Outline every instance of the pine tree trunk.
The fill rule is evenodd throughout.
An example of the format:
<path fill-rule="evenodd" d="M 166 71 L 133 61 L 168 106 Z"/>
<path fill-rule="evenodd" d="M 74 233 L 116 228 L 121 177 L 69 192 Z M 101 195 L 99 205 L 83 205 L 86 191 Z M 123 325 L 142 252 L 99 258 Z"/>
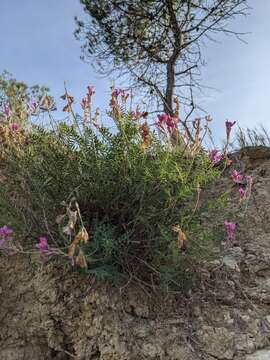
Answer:
<path fill-rule="evenodd" d="M 175 81 L 175 75 L 174 66 L 174 62 L 169 62 L 167 65 L 167 79 L 166 90 L 166 94 L 164 102 L 164 112 L 165 112 L 171 115 L 173 114 L 173 96 Z"/>

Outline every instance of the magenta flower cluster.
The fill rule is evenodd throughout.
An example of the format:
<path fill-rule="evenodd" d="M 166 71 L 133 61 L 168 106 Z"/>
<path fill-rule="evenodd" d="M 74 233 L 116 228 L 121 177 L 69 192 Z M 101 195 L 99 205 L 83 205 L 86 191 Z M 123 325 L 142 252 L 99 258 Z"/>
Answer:
<path fill-rule="evenodd" d="M 92 102 L 92 97 L 95 93 L 95 87 L 93 86 L 88 86 L 87 89 L 88 90 L 86 95 L 87 96 L 83 98 L 81 104 L 83 110 L 85 110 L 90 109 Z"/>
<path fill-rule="evenodd" d="M 233 170 L 231 177 L 233 181 L 236 185 L 240 185 L 238 190 L 240 199 L 240 203 L 246 200 L 250 193 L 252 188 L 253 180 L 252 176 L 246 175 L 248 176 L 245 176 L 236 170 Z M 237 227 L 235 223 L 226 220 L 224 223 L 227 234 L 227 242 L 230 243 L 234 242 L 236 237 L 235 233 Z"/>
<path fill-rule="evenodd" d="M 88 86 L 87 88 L 87 92 L 86 96 L 82 99 L 81 104 L 82 109 L 84 110 L 84 123 L 87 123 L 90 119 L 91 110 L 92 104 L 92 98 L 95 93 L 95 87 L 93 86 Z"/>
<path fill-rule="evenodd" d="M 232 243 L 235 241 L 236 235 L 236 231 L 237 225 L 235 223 L 225 220 L 225 222 L 224 223 L 227 234 L 227 242 L 231 244 Z"/>
<path fill-rule="evenodd" d="M 232 181 L 240 188 L 238 190 L 240 199 L 240 203 L 247 199 L 251 191 L 252 186 L 253 182 L 253 178 L 250 176 L 245 176 L 240 172 L 235 169 L 232 171 L 231 176 Z M 225 220 L 224 224 L 227 235 L 227 242 L 230 244 L 234 242 L 236 237 L 236 231 L 237 227 L 236 223 L 231 221 Z M 233 126 L 236 124 L 236 121 L 228 121 L 228 119 L 225 123 L 226 130 L 227 142 L 228 144 L 230 137 Z M 221 160 L 220 155 L 217 150 L 213 150 L 213 151 L 209 153 L 209 157 L 213 164 L 217 163 Z"/>
<path fill-rule="evenodd" d="M 166 130 L 171 133 L 172 131 L 177 129 L 178 128 L 179 118 L 175 116 L 172 116 L 166 113 L 162 113 L 164 114 L 158 114 L 156 124 L 161 130 L 166 131 Z"/>
<path fill-rule="evenodd" d="M 48 260 L 51 256 L 56 255 L 56 252 L 49 246 L 48 241 L 46 237 L 40 237 L 38 243 L 36 244 L 36 248 L 39 250 L 40 254 L 41 260 L 44 261 Z"/>
<path fill-rule="evenodd" d="M 219 150 L 213 149 L 215 150 L 211 150 L 208 155 L 210 160 L 211 161 L 213 165 L 215 165 L 219 164 L 222 159 L 223 159 L 223 155 Z"/>
<path fill-rule="evenodd" d="M 239 185 L 239 190 L 240 200 L 244 200 L 251 191 L 252 186 L 253 182 L 253 178 L 250 176 L 245 176 L 236 170 L 234 170 L 231 175 L 232 179 L 235 184 Z"/>
<path fill-rule="evenodd" d="M 126 102 L 129 96 L 129 92 L 128 94 L 125 90 L 121 89 L 118 89 L 117 88 L 113 89 L 112 93 L 112 97 L 116 99 L 120 96 L 121 96 L 122 101 L 125 102 Z"/>
<path fill-rule="evenodd" d="M 241 201 L 243 201 L 247 196 L 247 189 L 246 189 L 241 186 L 239 189 L 240 202 Z"/>
<path fill-rule="evenodd" d="M 0 230 L 0 250 L 7 254 L 13 253 L 11 252 L 15 250 L 15 248 L 13 245 L 13 240 L 12 236 L 13 234 L 13 230 L 5 225 L 6 226 L 1 227 Z"/>
<path fill-rule="evenodd" d="M 17 251 L 18 251 L 19 248 L 17 248 L 13 241 L 13 230 L 5 225 L 6 226 L 0 227 L 0 250 L 7 254 L 11 254 Z M 40 237 L 36 246 L 40 254 L 40 257 L 42 261 L 46 261 L 52 256 L 56 255 L 57 251 L 49 246 L 48 241 L 46 237 Z"/>
<path fill-rule="evenodd" d="M 236 123 L 236 121 L 228 121 L 228 119 L 225 123 L 226 129 L 227 141 L 229 140 L 232 129 L 232 128 Z"/>
<path fill-rule="evenodd" d="M 232 174 L 231 176 L 234 183 L 239 184 L 243 181 L 243 177 L 241 173 L 236 170 L 233 170 Z"/>
<path fill-rule="evenodd" d="M 13 230 L 8 227 L 6 225 L 0 228 L 0 249 L 5 247 L 5 246 L 7 242 L 11 237 L 13 233 Z"/>

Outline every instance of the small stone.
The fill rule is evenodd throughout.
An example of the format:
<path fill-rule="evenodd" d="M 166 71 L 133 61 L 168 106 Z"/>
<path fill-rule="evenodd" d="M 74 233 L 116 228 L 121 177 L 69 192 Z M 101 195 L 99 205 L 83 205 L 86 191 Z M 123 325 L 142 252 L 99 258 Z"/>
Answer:
<path fill-rule="evenodd" d="M 247 355 L 246 359 L 244 360 L 269 360 L 270 358 L 270 349 L 266 350 L 261 350 L 257 351 L 254 353 L 250 355 Z"/>
<path fill-rule="evenodd" d="M 235 271 L 240 272 L 240 268 L 239 267 L 236 259 L 231 255 L 225 255 L 223 258 L 223 264 L 228 268 L 231 270 Z"/>
<path fill-rule="evenodd" d="M 225 313 L 224 316 L 224 320 L 228 325 L 232 325 L 234 323 L 234 319 L 231 317 L 230 313 Z"/>

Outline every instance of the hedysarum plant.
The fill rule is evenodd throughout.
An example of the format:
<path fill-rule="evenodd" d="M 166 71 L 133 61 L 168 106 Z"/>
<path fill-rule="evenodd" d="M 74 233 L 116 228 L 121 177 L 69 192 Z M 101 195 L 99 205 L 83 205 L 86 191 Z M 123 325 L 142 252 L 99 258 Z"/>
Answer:
<path fill-rule="evenodd" d="M 75 99 L 66 90 L 62 98 L 65 102 L 64 110 L 73 120 L 71 124 L 54 122 L 52 128 L 48 129 L 28 125 L 27 132 L 22 125 L 10 129 L 11 119 L 2 125 L 12 131 L 15 138 L 22 132 L 26 142 L 6 151 L 2 164 L 3 175 L 10 179 L 4 183 L 1 191 L 7 203 L 11 204 L 9 223 L 13 221 L 24 237 L 30 227 L 33 240 L 39 239 L 37 244 L 33 246 L 40 254 L 43 262 L 61 255 L 71 264 L 103 278 L 117 277 L 140 282 L 147 286 L 162 284 L 166 287 L 181 288 L 185 274 L 195 273 L 201 263 L 208 257 L 215 246 L 208 230 L 200 223 L 201 195 L 208 185 L 217 179 L 228 162 L 227 154 L 215 149 L 209 154 L 203 147 L 203 142 L 208 130 L 209 117 L 194 120 L 189 128 L 180 120 L 179 105 L 175 100 L 176 107 L 175 114 L 159 114 L 152 127 L 147 111 L 141 111 L 139 107 L 134 110 L 129 107 L 129 94 L 121 89 L 112 89 L 109 115 L 117 130 L 112 131 L 101 123 L 98 110 L 93 111 L 94 86 L 89 86 L 86 95 L 81 102 L 82 116 L 74 111 Z M 34 106 L 47 108 L 48 116 L 52 118 L 50 99 L 44 98 Z M 226 124 L 228 142 L 233 124 Z M 19 209 L 18 213 L 14 214 L 12 209 Z M 16 178 L 9 175 L 16 173 Z"/>

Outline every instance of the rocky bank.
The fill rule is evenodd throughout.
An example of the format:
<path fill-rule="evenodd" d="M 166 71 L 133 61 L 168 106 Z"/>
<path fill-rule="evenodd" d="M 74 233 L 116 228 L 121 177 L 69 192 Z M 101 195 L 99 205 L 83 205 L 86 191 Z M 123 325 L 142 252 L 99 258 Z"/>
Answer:
<path fill-rule="evenodd" d="M 187 296 L 162 296 L 138 287 L 126 287 L 119 290 L 109 285 L 97 284 L 93 278 L 85 278 L 56 264 L 34 265 L 27 256 L 21 255 L 0 258 L 0 360 L 45 360 L 60 359 L 95 360 L 141 360 L 145 359 L 168 360 L 270 360 L 270 150 L 266 148 L 248 148 L 235 155 L 235 161 L 254 178 L 254 188 L 249 204 L 243 215 L 245 219 L 240 226 L 237 245 L 223 253 L 219 260 L 215 260 L 203 271 L 201 285 Z M 212 191 L 221 191 L 231 183 L 226 176 Z M 237 200 L 232 199 L 230 205 L 233 210 Z"/>

